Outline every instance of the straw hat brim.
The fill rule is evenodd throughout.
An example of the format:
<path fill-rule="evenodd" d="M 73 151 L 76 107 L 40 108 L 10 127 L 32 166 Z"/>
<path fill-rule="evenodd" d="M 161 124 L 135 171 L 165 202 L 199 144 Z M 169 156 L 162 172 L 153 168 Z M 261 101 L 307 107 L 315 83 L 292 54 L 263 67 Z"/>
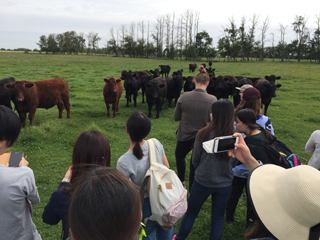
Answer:
<path fill-rule="evenodd" d="M 249 193 L 256 212 L 264 225 L 277 239 L 304 240 L 308 240 L 310 228 L 311 227 L 320 223 L 320 172 L 315 168 L 305 165 L 298 166 L 293 168 L 287 169 L 271 164 L 267 164 L 255 169 L 252 173 L 249 179 Z"/>

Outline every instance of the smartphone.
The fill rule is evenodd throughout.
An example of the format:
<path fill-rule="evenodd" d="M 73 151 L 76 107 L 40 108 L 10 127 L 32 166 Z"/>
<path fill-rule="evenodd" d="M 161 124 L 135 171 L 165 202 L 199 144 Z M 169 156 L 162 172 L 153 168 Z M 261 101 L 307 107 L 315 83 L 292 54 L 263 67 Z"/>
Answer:
<path fill-rule="evenodd" d="M 218 153 L 223 152 L 235 150 L 236 148 L 234 144 L 237 143 L 238 143 L 239 138 L 238 137 L 228 136 L 224 136 L 222 137 L 216 137 L 214 140 L 214 145 L 213 150 L 214 148 L 214 153 Z"/>
<path fill-rule="evenodd" d="M 11 154 L 9 162 L 9 167 L 19 167 L 19 164 L 22 158 L 24 153 L 22 152 L 11 152 Z"/>

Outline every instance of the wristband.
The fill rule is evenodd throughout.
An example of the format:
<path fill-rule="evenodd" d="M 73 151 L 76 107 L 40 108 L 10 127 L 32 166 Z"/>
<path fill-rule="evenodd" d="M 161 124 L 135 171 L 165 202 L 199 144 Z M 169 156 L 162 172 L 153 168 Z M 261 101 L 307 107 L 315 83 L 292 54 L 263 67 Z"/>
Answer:
<path fill-rule="evenodd" d="M 70 181 L 71 180 L 67 178 L 63 178 L 62 182 L 66 182 L 69 183 Z"/>

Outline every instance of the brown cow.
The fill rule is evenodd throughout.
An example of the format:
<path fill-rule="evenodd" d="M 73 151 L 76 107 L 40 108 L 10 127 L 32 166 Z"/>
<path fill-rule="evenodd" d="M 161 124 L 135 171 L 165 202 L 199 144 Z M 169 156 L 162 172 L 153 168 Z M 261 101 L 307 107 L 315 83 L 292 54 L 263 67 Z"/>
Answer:
<path fill-rule="evenodd" d="M 116 112 L 118 112 L 118 109 L 119 101 L 123 91 L 122 82 L 121 84 L 121 79 L 116 79 L 118 78 L 114 77 L 109 79 L 105 78 L 104 79 L 104 80 L 106 83 L 104 87 L 103 92 L 104 99 L 107 109 L 107 117 L 110 117 L 109 108 L 109 104 L 112 104 L 113 115 L 114 119 L 116 116 Z"/>
<path fill-rule="evenodd" d="M 70 111 L 69 94 L 69 90 L 68 85 L 65 79 L 61 78 L 50 79 L 37 81 L 33 82 L 29 81 L 17 81 L 14 83 L 6 84 L 4 88 L 11 89 L 13 92 L 17 110 L 19 114 L 23 128 L 26 124 L 26 113 L 30 112 L 29 113 L 29 117 L 31 127 L 32 126 L 35 113 L 37 108 L 45 108 L 47 109 L 57 105 L 59 112 L 59 118 L 63 118 L 62 117 L 63 106 L 65 106 L 67 113 L 67 118 L 71 118 Z"/>

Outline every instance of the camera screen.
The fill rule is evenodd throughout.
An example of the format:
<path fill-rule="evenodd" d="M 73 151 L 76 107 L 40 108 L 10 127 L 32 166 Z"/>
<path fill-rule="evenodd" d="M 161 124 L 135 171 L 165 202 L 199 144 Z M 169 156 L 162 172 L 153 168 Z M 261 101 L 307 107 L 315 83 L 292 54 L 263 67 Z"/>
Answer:
<path fill-rule="evenodd" d="M 223 151 L 233 150 L 234 148 L 234 144 L 236 140 L 236 137 L 232 137 L 234 138 L 221 139 L 219 140 L 218 147 L 218 152 Z"/>

